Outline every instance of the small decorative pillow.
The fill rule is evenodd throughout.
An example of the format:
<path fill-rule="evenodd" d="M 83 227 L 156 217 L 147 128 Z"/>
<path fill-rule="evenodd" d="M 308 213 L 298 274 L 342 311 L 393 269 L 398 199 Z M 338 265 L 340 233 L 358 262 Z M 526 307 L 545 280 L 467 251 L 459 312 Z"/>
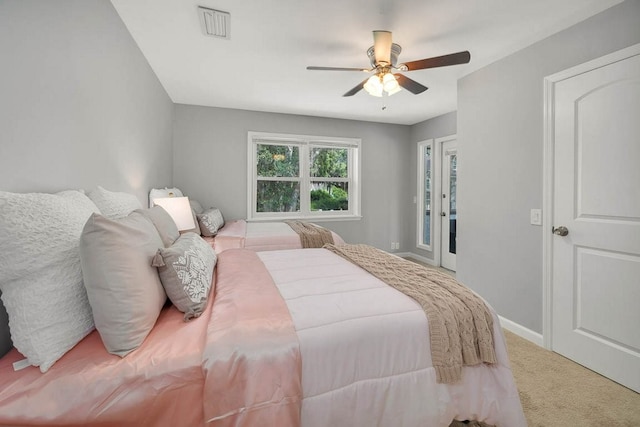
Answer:
<path fill-rule="evenodd" d="M 146 217 L 154 224 L 160 236 L 165 247 L 170 247 L 178 238 L 180 234 L 176 225 L 173 219 L 162 206 L 157 205 L 149 209 L 138 209 L 133 212 L 137 212 Z"/>
<path fill-rule="evenodd" d="M 139 212 L 132 212 L 129 216 L 116 220 L 111 220 L 98 214 L 93 214 L 86 222 L 80 240 L 80 254 L 84 283 L 91 306 L 96 327 L 107 350 L 111 353 L 123 357 L 140 346 L 152 329 L 166 300 L 166 295 L 159 278 L 157 269 L 150 265 L 158 249 L 163 247 L 162 241 L 153 223 Z"/>
<path fill-rule="evenodd" d="M 216 235 L 219 229 L 224 226 L 224 219 L 219 209 L 215 208 L 209 208 L 203 214 L 197 215 L 198 221 L 200 226 L 201 234 L 206 237 L 210 237 Z"/>
<path fill-rule="evenodd" d="M 97 188 L 92 190 L 88 193 L 88 197 L 92 200 L 99 209 L 102 215 L 110 219 L 116 219 L 125 217 L 135 210 L 143 208 L 137 197 L 131 194 L 122 192 L 114 192 L 106 190 L 99 186 Z"/>
<path fill-rule="evenodd" d="M 207 298 L 210 293 L 213 273 L 217 257 L 211 246 L 195 233 L 186 233 L 181 235 L 170 248 L 159 249 L 153 261 L 152 265 L 158 268 L 162 283 L 169 298 L 179 311 L 184 313 L 185 322 L 201 315 L 207 304 Z"/>
<path fill-rule="evenodd" d="M 83 283 L 80 259 L 79 241 L 83 226 L 93 212 L 91 205 L 84 202 L 78 202 L 77 196 L 65 197 L 53 194 L 35 193 L 21 194 L 0 192 L 0 285 L 1 297 L 8 314 L 10 331 L 14 346 L 27 358 L 30 364 L 45 372 L 61 357 L 94 329 L 94 325 L 91 309 Z"/>

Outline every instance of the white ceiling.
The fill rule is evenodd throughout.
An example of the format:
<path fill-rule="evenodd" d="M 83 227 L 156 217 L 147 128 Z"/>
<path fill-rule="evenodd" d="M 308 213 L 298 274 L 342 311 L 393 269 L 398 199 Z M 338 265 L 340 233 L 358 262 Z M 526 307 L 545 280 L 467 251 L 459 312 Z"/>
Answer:
<path fill-rule="evenodd" d="M 176 103 L 403 124 L 412 124 L 456 110 L 456 82 L 459 78 L 618 3 L 623 0 L 223 0 L 111 0 L 119 14 L 170 97 Z M 393 41 L 401 45 L 400 63 L 467 50 L 472 53 L 469 64 L 405 73 L 430 89 L 415 96 L 405 90 L 390 97 L 375 98 L 362 91 L 352 97 L 341 96 L 367 77 L 363 72 L 307 71 L 307 65 L 342 67 L 370 67 L 365 51 L 373 44 L 372 29 L 393 31 Z M 231 40 L 226 40 L 204 36 L 200 27 L 197 5 L 231 12 Z"/>

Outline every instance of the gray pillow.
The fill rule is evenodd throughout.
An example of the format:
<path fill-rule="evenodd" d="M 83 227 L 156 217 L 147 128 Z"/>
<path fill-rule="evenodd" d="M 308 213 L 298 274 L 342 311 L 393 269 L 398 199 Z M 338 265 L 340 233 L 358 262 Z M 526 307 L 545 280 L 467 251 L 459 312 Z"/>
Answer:
<path fill-rule="evenodd" d="M 198 235 L 201 235 L 201 231 L 195 211 L 194 211 L 192 207 L 192 212 L 193 220 L 195 225 L 193 229 L 184 230 L 180 232 L 181 234 L 190 233 L 194 233 Z"/>
<path fill-rule="evenodd" d="M 149 209 L 140 209 L 135 211 L 146 217 L 154 224 L 165 247 L 170 247 L 178 238 L 180 234 L 176 225 L 173 219 L 162 206 L 157 205 Z"/>
<path fill-rule="evenodd" d="M 204 212 L 204 210 L 202 206 L 198 201 L 193 199 L 189 199 L 189 204 L 190 202 L 191 207 L 196 214 L 200 214 Z"/>
<path fill-rule="evenodd" d="M 224 226 L 224 219 L 219 209 L 215 208 L 208 208 L 204 213 L 197 215 L 197 218 L 199 223 L 201 234 L 206 237 L 210 237 L 216 235 L 219 229 Z"/>
<path fill-rule="evenodd" d="M 184 313 L 185 322 L 201 315 L 207 304 L 207 300 L 210 293 L 214 267 L 217 261 L 217 257 L 211 246 L 195 233 L 185 233 L 169 248 L 159 248 L 152 265 L 158 267 L 162 284 L 169 298 L 179 311 Z"/>
<path fill-rule="evenodd" d="M 115 221 L 94 213 L 85 224 L 80 240 L 80 251 L 83 276 L 96 327 L 107 350 L 111 353 L 123 357 L 140 346 L 153 327 L 166 300 L 166 295 L 159 278 L 157 269 L 150 265 L 158 249 L 163 247 L 162 241 L 156 229 L 150 220 L 138 212 L 132 212 L 129 216 Z"/>

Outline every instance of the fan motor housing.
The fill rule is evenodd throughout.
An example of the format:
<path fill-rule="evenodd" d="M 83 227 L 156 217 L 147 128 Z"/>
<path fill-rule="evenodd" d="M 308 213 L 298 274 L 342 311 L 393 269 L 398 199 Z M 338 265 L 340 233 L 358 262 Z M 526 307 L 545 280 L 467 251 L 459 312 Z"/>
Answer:
<path fill-rule="evenodd" d="M 397 62 L 398 57 L 402 50 L 401 46 L 395 43 L 392 43 L 391 48 L 391 53 L 390 58 L 392 67 L 395 67 Z M 377 66 L 375 58 L 375 50 L 373 45 L 367 51 L 367 56 L 369 57 L 371 65 L 375 69 Z"/>

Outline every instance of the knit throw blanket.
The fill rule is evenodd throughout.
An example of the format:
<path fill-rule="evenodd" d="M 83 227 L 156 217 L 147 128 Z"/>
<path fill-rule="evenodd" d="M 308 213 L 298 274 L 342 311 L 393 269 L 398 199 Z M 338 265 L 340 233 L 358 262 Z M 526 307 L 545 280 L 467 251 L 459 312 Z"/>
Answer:
<path fill-rule="evenodd" d="M 463 366 L 497 362 L 493 341 L 493 319 L 492 314 L 481 298 L 447 274 L 416 264 L 367 245 L 325 245 L 324 247 L 357 265 L 391 286 L 417 301 L 425 312 L 428 320 L 432 359 L 438 383 L 454 383 L 461 379 Z"/>
<path fill-rule="evenodd" d="M 301 243 L 303 248 L 320 248 L 327 244 L 333 244 L 334 242 L 331 231 L 317 225 L 311 223 L 300 221 L 285 221 L 300 237 Z"/>

